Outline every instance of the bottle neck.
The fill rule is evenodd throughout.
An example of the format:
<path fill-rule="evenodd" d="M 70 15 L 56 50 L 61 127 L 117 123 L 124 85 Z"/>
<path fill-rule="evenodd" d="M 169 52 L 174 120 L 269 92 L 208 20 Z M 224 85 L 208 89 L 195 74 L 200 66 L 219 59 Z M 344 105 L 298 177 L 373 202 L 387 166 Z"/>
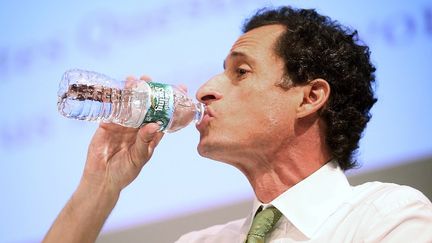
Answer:
<path fill-rule="evenodd" d="M 204 116 L 205 112 L 205 108 L 206 109 L 204 104 L 202 103 L 197 103 L 195 104 L 196 110 L 195 116 L 194 118 L 194 122 L 197 124 L 199 124 L 202 120 Z"/>

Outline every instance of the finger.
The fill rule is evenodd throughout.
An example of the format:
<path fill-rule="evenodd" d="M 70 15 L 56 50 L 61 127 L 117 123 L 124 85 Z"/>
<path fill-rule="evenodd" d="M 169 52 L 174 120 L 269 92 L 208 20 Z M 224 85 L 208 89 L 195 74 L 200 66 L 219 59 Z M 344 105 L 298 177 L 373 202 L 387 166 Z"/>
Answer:
<path fill-rule="evenodd" d="M 129 81 L 137 80 L 138 79 L 134 76 L 127 76 L 126 80 Z"/>
<path fill-rule="evenodd" d="M 188 90 L 187 86 L 183 84 L 180 84 L 176 86 L 185 93 L 189 92 L 188 91 Z"/>
<path fill-rule="evenodd" d="M 132 79 L 130 80 L 126 80 L 125 84 L 125 88 L 127 88 L 131 89 L 137 87 L 137 85 L 139 81 L 140 80 Z"/>
<path fill-rule="evenodd" d="M 124 132 L 125 130 L 129 130 L 130 128 L 125 127 L 121 125 L 115 123 L 102 121 L 102 122 L 99 123 L 99 127 L 104 130 L 115 132 Z"/>
<path fill-rule="evenodd" d="M 127 76 L 124 85 L 125 88 L 129 88 L 129 89 L 134 87 L 137 82 L 136 80 L 137 80 L 135 76 Z"/>
<path fill-rule="evenodd" d="M 147 75 L 143 75 L 140 77 L 140 80 L 148 81 L 147 82 L 152 80 L 153 79 L 149 76 Z"/>
<path fill-rule="evenodd" d="M 136 140 L 134 145 L 132 148 L 132 154 L 131 154 L 133 161 L 139 162 L 144 164 L 145 163 L 149 160 L 151 156 L 156 145 L 155 144 L 154 139 L 160 128 L 158 124 L 154 123 L 149 123 L 151 124 L 147 124 L 141 128 L 138 132 Z"/>
<path fill-rule="evenodd" d="M 150 123 L 145 125 L 138 131 L 137 142 L 139 146 L 148 146 L 149 143 L 152 142 L 160 129 L 160 128 L 159 124 L 155 123 Z"/>
<path fill-rule="evenodd" d="M 157 132 L 157 133 L 154 138 L 153 141 L 154 144 L 153 145 L 154 147 L 158 146 L 159 143 L 163 137 L 165 133 L 163 132 Z"/>
<path fill-rule="evenodd" d="M 148 147 L 148 151 L 147 155 L 149 159 L 152 155 L 155 149 L 158 145 L 160 141 L 164 135 L 164 133 L 159 131 L 160 132 L 157 132 L 152 141 L 149 143 Z"/>

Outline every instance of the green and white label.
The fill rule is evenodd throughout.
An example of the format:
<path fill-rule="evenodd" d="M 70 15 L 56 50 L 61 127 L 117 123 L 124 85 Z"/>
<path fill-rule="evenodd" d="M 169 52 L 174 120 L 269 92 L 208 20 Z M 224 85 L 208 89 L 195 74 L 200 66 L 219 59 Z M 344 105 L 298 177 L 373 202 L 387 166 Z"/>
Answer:
<path fill-rule="evenodd" d="M 148 110 L 144 119 L 143 123 L 160 122 L 161 126 L 161 130 L 165 130 L 169 124 L 173 114 L 174 108 L 174 94 L 173 89 L 171 85 L 149 82 L 148 84 L 151 89 L 151 104 Z"/>

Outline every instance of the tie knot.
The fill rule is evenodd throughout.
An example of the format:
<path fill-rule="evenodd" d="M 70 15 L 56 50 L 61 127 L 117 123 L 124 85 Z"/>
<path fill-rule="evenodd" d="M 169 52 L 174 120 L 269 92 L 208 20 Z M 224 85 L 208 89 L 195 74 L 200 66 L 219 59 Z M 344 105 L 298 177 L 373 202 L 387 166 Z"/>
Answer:
<path fill-rule="evenodd" d="M 272 206 L 263 210 L 257 214 L 256 215 L 253 220 L 251 227 L 248 234 L 247 241 L 248 243 L 255 242 L 264 242 L 265 236 L 271 230 L 281 217 L 282 213 L 277 209 L 273 206 Z"/>

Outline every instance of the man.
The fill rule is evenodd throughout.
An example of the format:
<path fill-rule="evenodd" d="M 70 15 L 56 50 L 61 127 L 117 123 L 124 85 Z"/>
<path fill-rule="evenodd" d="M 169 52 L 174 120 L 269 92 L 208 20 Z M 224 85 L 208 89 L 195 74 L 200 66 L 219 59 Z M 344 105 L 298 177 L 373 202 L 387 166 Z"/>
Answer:
<path fill-rule="evenodd" d="M 420 192 L 408 187 L 375 182 L 355 187 L 350 187 L 343 171 L 356 166 L 353 156 L 362 133 L 370 117 L 369 110 L 376 101 L 372 89 L 375 68 L 370 62 L 368 48 L 357 43 L 357 34 L 318 14 L 313 10 L 300 10 L 284 7 L 278 9 L 262 10 L 246 22 L 243 35 L 234 43 L 224 62 L 224 72 L 212 78 L 197 91 L 197 99 L 207 105 L 207 113 L 197 128 L 200 132 L 199 153 L 203 156 L 230 164 L 242 171 L 254 189 L 256 198 L 250 217 L 181 236 L 178 242 L 246 242 L 293 242 L 297 241 L 328 242 L 432 242 L 432 205 Z M 139 129 L 124 128 L 111 124 L 101 124 L 94 136 L 89 148 L 86 166 L 79 186 L 56 220 L 46 237 L 46 242 L 94 242 L 104 222 L 117 202 L 121 190 L 134 180 L 150 157 L 162 137 L 157 124 L 149 124 Z M 266 226 L 260 225 L 263 221 L 269 222 Z M 256 232 L 255 228 L 266 231 Z"/>

